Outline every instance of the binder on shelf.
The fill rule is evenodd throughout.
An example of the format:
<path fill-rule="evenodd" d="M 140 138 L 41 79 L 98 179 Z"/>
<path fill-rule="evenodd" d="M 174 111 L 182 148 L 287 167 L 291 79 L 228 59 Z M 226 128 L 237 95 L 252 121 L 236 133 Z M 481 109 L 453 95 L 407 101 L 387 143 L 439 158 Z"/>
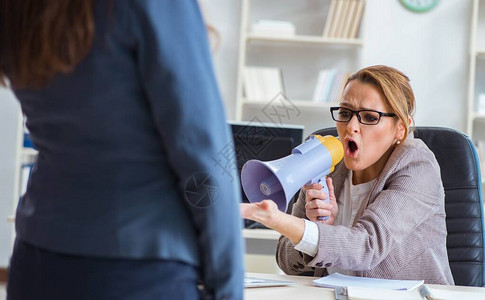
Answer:
<path fill-rule="evenodd" d="M 349 16 L 348 11 L 349 13 L 349 8 L 350 0 L 341 0 L 343 1 L 341 17 L 337 26 L 336 36 L 337 38 L 341 38 L 345 37 L 344 34 L 345 25 Z"/>
<path fill-rule="evenodd" d="M 329 102 L 338 102 L 340 99 L 346 82 L 350 74 L 346 72 L 338 72 L 335 78 L 334 82 L 332 86 L 332 90 L 330 95 L 328 98 Z"/>
<path fill-rule="evenodd" d="M 329 37 L 330 29 L 335 13 L 337 2 L 337 0 L 331 0 L 331 1 L 325 22 L 323 34 L 323 37 Z"/>
<path fill-rule="evenodd" d="M 354 17 L 353 17 L 349 33 L 348 38 L 357 38 L 362 20 L 363 15 L 365 7 L 365 0 L 357 0 L 357 4 L 355 10 Z"/>
<path fill-rule="evenodd" d="M 276 95 L 280 93 L 284 93 L 283 79 L 281 69 L 277 68 L 261 67 L 244 67 L 244 90 L 246 99 L 251 100 L 268 100 L 273 99 Z"/>
<path fill-rule="evenodd" d="M 342 32 L 341 37 L 344 38 L 351 38 L 351 28 L 352 22 L 356 16 L 356 12 L 358 5 L 358 0 L 347 0 L 349 1 L 347 13 Z"/>
<path fill-rule="evenodd" d="M 314 89 L 312 100 L 314 102 L 321 102 L 321 101 L 323 98 L 323 87 L 325 83 L 326 77 L 328 73 L 328 70 L 321 70 L 319 73 L 317 80 L 317 82 Z"/>
<path fill-rule="evenodd" d="M 357 37 L 360 26 L 365 5 L 365 0 L 332 0 L 330 4 L 325 23 L 323 33 L 323 37 L 336 38 L 353 39 Z"/>
<path fill-rule="evenodd" d="M 343 4 L 344 4 L 343 0 L 336 0 L 336 4 L 334 17 L 332 18 L 332 22 L 330 28 L 329 36 L 327 36 L 333 38 L 337 37 L 338 28 L 338 24 L 342 21 L 339 20 L 342 18 L 343 10 Z"/>
<path fill-rule="evenodd" d="M 334 69 L 325 69 L 320 71 L 318 77 L 316 85 L 314 89 L 313 98 L 312 96 L 313 102 L 335 102 L 339 101 L 345 84 L 349 76 L 349 72 L 344 72 L 338 71 Z"/>

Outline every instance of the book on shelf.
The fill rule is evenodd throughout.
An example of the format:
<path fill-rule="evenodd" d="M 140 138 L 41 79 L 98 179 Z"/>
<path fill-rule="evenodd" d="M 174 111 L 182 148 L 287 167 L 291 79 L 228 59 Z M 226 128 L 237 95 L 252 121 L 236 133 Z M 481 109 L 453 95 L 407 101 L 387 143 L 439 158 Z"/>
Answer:
<path fill-rule="evenodd" d="M 336 8 L 337 0 L 331 0 L 328 11 L 326 20 L 325 21 L 323 35 L 325 37 L 329 37 L 330 29 L 335 13 Z"/>
<path fill-rule="evenodd" d="M 350 73 L 346 72 L 337 72 L 337 73 L 332 86 L 331 92 L 328 98 L 329 102 L 336 102 L 340 101 L 341 96 L 345 85 L 349 76 L 350 76 Z"/>
<path fill-rule="evenodd" d="M 252 24 L 251 29 L 251 34 L 257 35 L 270 36 L 295 36 L 295 25 L 292 23 L 287 21 L 269 20 L 259 20 Z"/>
<path fill-rule="evenodd" d="M 356 14 L 356 10 L 358 6 L 358 0 L 348 0 L 349 2 L 346 17 L 344 21 L 344 25 L 340 36 L 344 38 L 351 38 L 351 28 L 352 22 Z"/>
<path fill-rule="evenodd" d="M 317 82 L 315 86 L 313 96 L 312 98 L 313 102 L 326 102 L 331 83 L 333 80 L 333 75 L 334 77 L 336 71 L 333 69 L 325 69 L 320 71 L 318 77 Z"/>
<path fill-rule="evenodd" d="M 345 24 L 346 24 L 349 17 L 349 13 L 348 15 L 349 9 L 349 5 L 351 1 L 352 0 L 342 0 L 343 2 L 341 15 L 338 24 L 337 22 L 336 35 L 335 37 L 340 38 L 346 37 L 344 35 L 344 30 Z"/>
<path fill-rule="evenodd" d="M 353 15 L 348 37 L 349 38 L 357 38 L 362 20 L 366 2 L 365 0 L 357 0 L 357 4 Z"/>
<path fill-rule="evenodd" d="M 285 93 L 283 83 L 282 73 L 281 69 L 277 68 L 261 67 L 245 67 L 243 76 L 244 84 L 244 92 L 246 99 L 251 100 L 269 100 L 273 98 L 280 93 Z"/>
<path fill-rule="evenodd" d="M 365 0 L 332 0 L 329 7 L 324 27 L 323 34 L 324 37 L 335 38 L 350 38 L 352 39 L 357 37 L 364 10 Z"/>
<path fill-rule="evenodd" d="M 341 95 L 344 86 L 349 76 L 349 72 L 342 72 L 335 69 L 325 69 L 320 71 L 318 77 L 317 82 L 315 86 L 313 95 L 312 100 L 314 102 L 336 102 L 340 100 Z"/>
<path fill-rule="evenodd" d="M 343 0 L 335 0 L 336 2 L 335 6 L 335 10 L 333 11 L 334 15 L 331 19 L 332 21 L 329 32 L 328 37 L 333 38 L 337 37 L 338 27 L 338 25 L 340 22 L 341 17 L 343 9 Z"/>

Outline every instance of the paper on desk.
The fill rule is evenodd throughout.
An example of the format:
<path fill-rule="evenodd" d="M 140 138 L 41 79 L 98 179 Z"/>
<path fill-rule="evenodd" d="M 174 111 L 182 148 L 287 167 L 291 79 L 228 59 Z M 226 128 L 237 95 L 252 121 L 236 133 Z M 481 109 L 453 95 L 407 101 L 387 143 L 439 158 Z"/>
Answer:
<path fill-rule="evenodd" d="M 345 275 L 338 273 L 334 273 L 330 275 L 312 281 L 315 286 L 334 288 L 337 287 L 362 287 L 364 288 L 402 290 L 409 290 L 414 289 L 422 285 L 425 282 L 422 280 L 399 280 L 379 279 L 362 277 L 350 276 Z"/>

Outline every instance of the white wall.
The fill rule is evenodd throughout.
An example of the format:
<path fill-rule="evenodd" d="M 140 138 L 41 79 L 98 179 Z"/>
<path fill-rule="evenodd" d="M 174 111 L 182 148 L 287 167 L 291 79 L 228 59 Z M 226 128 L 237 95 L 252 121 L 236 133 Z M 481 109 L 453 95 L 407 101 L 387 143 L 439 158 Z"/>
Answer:
<path fill-rule="evenodd" d="M 19 142 L 18 135 L 18 126 L 20 111 L 19 105 L 14 99 L 13 94 L 5 89 L 0 88 L 0 268 L 6 268 L 11 251 L 11 246 L 13 223 L 7 223 L 7 219 L 13 212 L 13 203 L 15 195 L 14 188 L 18 173 L 16 161 L 17 143 Z"/>
<path fill-rule="evenodd" d="M 446 126 L 465 131 L 466 127 L 469 34 L 472 0 L 441 0 L 434 9 L 424 14 L 418 14 L 408 11 L 396 0 L 367 0 L 367 14 L 365 30 L 365 49 L 366 65 L 385 64 L 401 69 L 409 76 L 416 95 L 417 102 L 416 125 L 427 125 Z M 225 101 L 229 119 L 235 118 L 236 84 L 241 0 L 202 0 L 207 18 L 221 33 L 221 47 L 214 57 L 215 66 L 221 90 Z"/>
<path fill-rule="evenodd" d="M 446 126 L 466 131 L 466 124 L 469 59 L 469 37 L 472 1 L 454 0 L 440 1 L 436 8 L 425 14 L 416 14 L 405 10 L 397 0 L 389 1 L 369 0 L 367 24 L 367 50 L 368 64 L 388 64 L 404 71 L 410 78 L 416 97 L 417 108 L 416 119 L 417 125 L 429 125 Z"/>
<path fill-rule="evenodd" d="M 238 57 L 239 49 L 241 0 L 200 0 L 203 11 L 208 22 L 216 28 L 220 35 L 219 48 L 214 54 L 214 66 L 222 95 L 226 103 L 226 110 L 229 119 L 234 119 L 235 115 L 236 87 L 237 77 Z"/>

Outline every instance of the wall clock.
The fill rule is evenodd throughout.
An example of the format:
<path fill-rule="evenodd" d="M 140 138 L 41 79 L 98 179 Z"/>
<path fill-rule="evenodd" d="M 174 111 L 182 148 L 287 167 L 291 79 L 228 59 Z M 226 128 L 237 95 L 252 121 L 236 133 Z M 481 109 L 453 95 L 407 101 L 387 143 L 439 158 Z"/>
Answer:
<path fill-rule="evenodd" d="M 410 11 L 422 13 L 420 12 L 426 12 L 430 10 L 434 7 L 435 7 L 439 0 L 400 0 L 400 1 L 404 7 L 405 7 Z"/>

